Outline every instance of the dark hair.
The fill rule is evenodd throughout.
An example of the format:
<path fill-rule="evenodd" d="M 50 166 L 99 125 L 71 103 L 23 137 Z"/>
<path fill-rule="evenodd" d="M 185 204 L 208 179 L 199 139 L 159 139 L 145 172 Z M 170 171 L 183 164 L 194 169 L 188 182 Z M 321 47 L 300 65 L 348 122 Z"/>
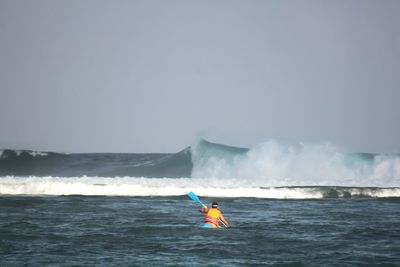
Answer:
<path fill-rule="evenodd" d="M 214 208 L 218 207 L 218 203 L 216 202 L 212 202 L 212 207 Z"/>

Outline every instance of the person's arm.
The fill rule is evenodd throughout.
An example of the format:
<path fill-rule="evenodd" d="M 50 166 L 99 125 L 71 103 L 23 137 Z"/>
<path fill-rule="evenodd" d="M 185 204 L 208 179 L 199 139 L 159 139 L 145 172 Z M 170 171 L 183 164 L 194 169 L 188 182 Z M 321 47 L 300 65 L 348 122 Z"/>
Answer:
<path fill-rule="evenodd" d="M 231 227 L 230 226 L 228 222 L 224 217 L 222 213 L 220 215 L 220 219 L 227 227 Z"/>
<path fill-rule="evenodd" d="M 201 206 L 203 207 L 199 208 L 199 211 L 202 213 L 207 213 L 209 209 L 205 206 Z"/>

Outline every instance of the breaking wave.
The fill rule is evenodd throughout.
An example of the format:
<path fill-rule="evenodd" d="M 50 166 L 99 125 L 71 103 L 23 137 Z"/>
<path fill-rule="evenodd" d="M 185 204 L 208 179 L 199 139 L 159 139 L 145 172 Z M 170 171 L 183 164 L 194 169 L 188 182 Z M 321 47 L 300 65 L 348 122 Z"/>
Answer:
<path fill-rule="evenodd" d="M 366 196 L 375 197 L 400 197 L 400 154 L 390 154 L 347 153 L 330 144 L 309 144 L 287 145 L 271 140 L 250 149 L 212 143 L 202 139 L 193 145 L 177 153 L 141 154 L 118 154 L 108 153 L 86 154 L 66 154 L 46 152 L 3 150 L 0 155 L 0 194 L 57 195 L 69 195 L 73 194 L 92 195 L 163 196 L 174 196 L 183 195 L 192 190 L 203 196 L 284 198 L 310 198 Z"/>
<path fill-rule="evenodd" d="M 400 197 L 400 188 L 383 188 L 323 187 L 314 186 L 306 187 L 250 187 L 246 181 L 227 181 L 211 179 L 171 178 L 152 178 L 122 177 L 120 178 L 110 177 L 18 177 L 8 176 L 0 179 L 0 195 L 84 195 L 91 196 L 95 195 L 108 196 L 177 196 L 186 195 L 189 191 L 194 191 L 201 196 L 214 197 L 247 197 L 281 199 L 307 199 L 372 197 L 377 198 Z"/>
<path fill-rule="evenodd" d="M 203 140 L 191 147 L 193 167 L 191 177 L 212 177 L 220 179 L 238 179 L 245 180 L 254 185 L 263 186 L 345 186 L 368 187 L 400 187 L 400 158 L 398 154 L 391 154 L 345 153 L 331 144 L 313 144 L 283 145 L 274 140 L 263 143 L 252 149 L 239 149 L 213 144 Z"/>

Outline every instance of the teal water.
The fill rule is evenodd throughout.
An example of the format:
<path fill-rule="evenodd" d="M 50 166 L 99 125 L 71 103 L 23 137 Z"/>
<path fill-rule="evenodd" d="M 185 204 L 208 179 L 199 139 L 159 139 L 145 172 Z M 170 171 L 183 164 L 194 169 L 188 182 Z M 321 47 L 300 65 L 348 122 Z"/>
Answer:
<path fill-rule="evenodd" d="M 400 266 L 400 198 L 321 199 L 317 200 L 281 200 L 246 198 L 203 198 L 205 204 L 217 199 L 225 216 L 233 226 L 228 229 L 203 229 L 199 227 L 202 221 L 202 215 L 197 211 L 198 205 L 186 197 L 126 197 L 86 196 L 0 196 L 0 266 L 255 266 L 259 265 L 282 266 Z"/>

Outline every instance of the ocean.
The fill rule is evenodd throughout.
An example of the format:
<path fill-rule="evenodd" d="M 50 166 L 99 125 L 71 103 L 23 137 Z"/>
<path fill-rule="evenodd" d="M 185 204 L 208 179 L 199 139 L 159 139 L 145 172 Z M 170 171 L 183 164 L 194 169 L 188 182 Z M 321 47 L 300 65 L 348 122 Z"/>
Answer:
<path fill-rule="evenodd" d="M 147 154 L 125 153 L 68 154 L 51 152 L 6 149 L 0 152 L 0 266 L 266 266 L 400 266 L 400 154 L 347 153 L 331 144 L 307 144 L 289 145 L 270 140 L 250 149 L 211 143 L 204 139 L 179 152 Z M 205 229 L 200 227 L 205 216 L 198 212 L 199 205 L 186 195 L 191 191 L 195 192 L 206 205 L 217 200 L 231 228 Z"/>

